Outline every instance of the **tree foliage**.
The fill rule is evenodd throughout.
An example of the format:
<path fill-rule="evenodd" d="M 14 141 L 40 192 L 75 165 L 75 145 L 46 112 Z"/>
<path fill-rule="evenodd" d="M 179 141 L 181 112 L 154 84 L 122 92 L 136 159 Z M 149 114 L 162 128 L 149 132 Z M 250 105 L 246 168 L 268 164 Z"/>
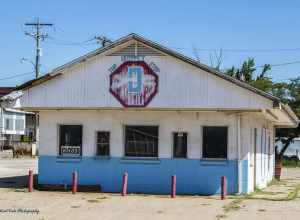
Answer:
<path fill-rule="evenodd" d="M 225 72 L 227 74 L 240 80 L 244 81 L 248 83 L 254 87 L 264 91 L 272 94 L 275 96 L 280 98 L 282 102 L 289 105 L 300 119 L 300 77 L 292 79 L 287 82 L 274 82 L 267 74 L 271 69 L 271 65 L 265 64 L 262 68 L 260 72 L 256 72 L 258 68 L 256 68 L 254 58 L 248 58 L 242 65 L 240 68 L 232 67 Z M 295 138 L 300 136 L 300 125 L 298 128 L 282 129 L 276 129 L 276 139 L 282 142 L 283 146 L 278 154 L 282 156 L 286 150 L 288 148 Z"/>

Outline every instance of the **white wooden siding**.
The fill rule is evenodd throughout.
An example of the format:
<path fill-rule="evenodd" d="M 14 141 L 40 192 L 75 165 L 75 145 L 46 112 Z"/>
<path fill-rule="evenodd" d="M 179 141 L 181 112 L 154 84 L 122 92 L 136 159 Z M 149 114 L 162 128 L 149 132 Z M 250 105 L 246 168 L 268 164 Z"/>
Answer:
<path fill-rule="evenodd" d="M 172 133 L 178 131 L 183 131 L 188 132 L 188 147 L 187 156 L 191 159 L 198 159 L 202 158 L 202 126 L 228 126 L 228 159 L 233 159 L 237 158 L 236 147 L 236 138 L 235 115 L 229 116 L 223 113 L 207 113 L 185 112 L 178 113 L 174 112 L 137 112 L 107 111 L 42 111 L 40 114 L 40 147 L 39 151 L 40 155 L 58 155 L 58 124 L 83 124 L 83 156 L 95 156 L 95 131 L 111 131 L 110 153 L 112 157 L 124 157 L 124 146 L 123 125 L 159 125 L 159 158 L 172 158 L 172 152 L 173 142 Z"/>
<path fill-rule="evenodd" d="M 157 73 L 159 76 L 159 83 L 158 92 L 147 107 L 158 108 L 238 108 L 248 109 L 267 108 L 272 108 L 272 101 L 245 89 L 184 62 L 169 56 L 149 57 L 144 58 L 147 63 L 154 62 L 161 71 Z M 42 84 L 24 91 L 24 95 L 21 99 L 21 107 L 28 107 L 94 107 L 98 108 L 105 107 L 123 107 L 109 92 L 109 78 L 110 72 L 107 70 L 114 64 L 121 65 L 121 57 L 100 55 L 66 70 L 62 76 L 60 76 Z"/>

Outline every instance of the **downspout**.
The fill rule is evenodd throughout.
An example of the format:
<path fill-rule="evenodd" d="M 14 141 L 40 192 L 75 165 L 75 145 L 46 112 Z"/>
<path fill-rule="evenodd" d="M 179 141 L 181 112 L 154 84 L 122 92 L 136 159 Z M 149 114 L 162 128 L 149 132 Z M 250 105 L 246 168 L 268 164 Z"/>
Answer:
<path fill-rule="evenodd" d="M 238 194 L 241 194 L 241 186 L 242 178 L 241 180 L 242 175 L 241 166 L 241 134 L 241 115 L 239 114 L 237 114 L 236 122 L 237 134 L 236 132 L 237 138 L 237 158 L 237 178 Z"/>

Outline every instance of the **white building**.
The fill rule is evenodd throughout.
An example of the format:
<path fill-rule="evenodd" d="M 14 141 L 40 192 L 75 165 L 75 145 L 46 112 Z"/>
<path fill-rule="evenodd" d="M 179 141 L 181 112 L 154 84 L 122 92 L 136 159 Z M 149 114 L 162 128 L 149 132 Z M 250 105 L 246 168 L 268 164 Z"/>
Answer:
<path fill-rule="evenodd" d="M 18 88 L 25 94 L 20 98 L 20 109 L 39 112 L 40 117 L 39 170 L 39 184 L 70 184 L 72 171 L 79 172 L 79 184 L 86 185 L 98 184 L 105 192 L 119 192 L 121 188 L 121 177 L 126 170 L 129 174 L 128 192 L 161 193 L 169 193 L 170 189 L 171 175 L 177 174 L 177 192 L 181 194 L 212 194 L 220 192 L 220 176 L 226 176 L 228 180 L 228 192 L 233 193 L 247 193 L 253 191 L 255 186 L 264 187 L 272 179 L 274 171 L 274 131 L 276 127 L 295 127 L 298 123 L 298 119 L 288 106 L 281 104 L 279 99 L 269 94 L 254 88 L 245 83 L 221 73 L 167 48 L 134 34 L 129 35 L 55 69 L 50 73 L 36 80 L 29 81 Z"/>
<path fill-rule="evenodd" d="M 4 87 L 0 88 L 1 92 L 0 96 L 0 150 L 3 150 L 4 148 L 9 146 L 11 141 L 12 142 L 16 140 L 20 141 L 21 136 L 26 134 L 26 116 L 27 112 L 21 111 L 16 109 L 10 108 L 11 104 L 12 106 L 14 105 L 14 101 L 17 97 L 16 96 L 16 92 L 10 92 L 14 89 L 13 88 L 9 88 Z"/>

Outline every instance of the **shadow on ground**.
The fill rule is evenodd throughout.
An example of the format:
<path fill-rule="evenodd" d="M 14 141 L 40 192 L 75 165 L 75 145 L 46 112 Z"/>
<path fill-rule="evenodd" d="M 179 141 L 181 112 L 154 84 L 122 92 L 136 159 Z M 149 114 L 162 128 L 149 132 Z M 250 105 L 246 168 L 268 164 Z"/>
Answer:
<path fill-rule="evenodd" d="M 0 188 L 4 188 L 19 189 L 27 187 L 28 183 L 28 175 L 24 175 L 22 176 L 4 177 L 0 178 Z M 35 183 L 37 179 L 37 175 L 34 175 L 34 181 Z"/>

